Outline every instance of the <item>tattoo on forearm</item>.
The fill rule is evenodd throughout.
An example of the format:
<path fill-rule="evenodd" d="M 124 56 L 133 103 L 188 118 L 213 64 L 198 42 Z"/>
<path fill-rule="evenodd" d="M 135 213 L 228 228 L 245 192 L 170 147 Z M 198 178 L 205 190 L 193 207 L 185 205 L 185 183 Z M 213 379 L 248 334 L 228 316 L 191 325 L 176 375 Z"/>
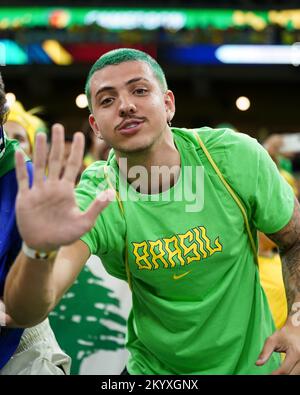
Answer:
<path fill-rule="evenodd" d="M 295 197 L 295 205 L 293 215 L 289 223 L 279 232 L 269 235 L 268 236 L 278 245 L 282 263 L 283 276 L 288 304 L 289 313 L 292 313 L 292 305 L 296 300 L 300 301 L 300 205 Z"/>
<path fill-rule="evenodd" d="M 285 286 L 289 312 L 290 312 L 293 304 L 300 296 L 300 247 L 298 244 L 289 251 L 285 253 L 281 254 L 283 277 Z"/>

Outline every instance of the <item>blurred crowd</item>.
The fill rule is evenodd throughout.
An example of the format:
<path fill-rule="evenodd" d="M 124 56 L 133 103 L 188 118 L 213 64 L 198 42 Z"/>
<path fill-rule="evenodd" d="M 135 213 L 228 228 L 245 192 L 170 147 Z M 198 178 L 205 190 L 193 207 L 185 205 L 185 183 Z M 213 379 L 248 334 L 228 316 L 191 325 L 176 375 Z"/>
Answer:
<path fill-rule="evenodd" d="M 277 24 L 269 24 L 264 29 L 256 30 L 250 26 L 236 27 L 233 26 L 226 29 L 219 29 L 212 26 L 208 26 L 204 28 L 199 27 L 192 29 L 183 28 L 179 30 L 167 29 L 162 27 L 154 30 L 135 29 L 129 30 L 114 30 L 106 29 L 95 24 L 86 26 L 74 26 L 62 29 L 54 29 L 50 27 L 42 27 L 30 28 L 20 27 L 13 29 L 0 30 L 0 39 L 11 39 L 22 45 L 34 43 L 40 43 L 45 40 L 50 38 L 58 41 L 62 44 L 95 42 L 100 43 L 119 44 L 123 46 L 138 44 L 179 45 L 186 45 L 209 44 L 213 45 L 232 44 L 267 44 L 265 45 L 277 44 L 289 45 L 300 41 L 300 29 L 284 28 Z"/>

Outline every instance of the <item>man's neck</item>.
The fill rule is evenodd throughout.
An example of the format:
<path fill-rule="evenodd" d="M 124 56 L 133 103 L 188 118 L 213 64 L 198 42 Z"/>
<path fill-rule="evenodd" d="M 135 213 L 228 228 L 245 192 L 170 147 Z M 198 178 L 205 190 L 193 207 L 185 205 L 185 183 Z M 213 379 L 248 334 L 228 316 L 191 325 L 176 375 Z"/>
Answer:
<path fill-rule="evenodd" d="M 176 182 L 180 173 L 180 155 L 175 145 L 172 133 L 170 133 L 159 140 L 148 149 L 141 152 L 125 153 L 116 152 L 116 158 L 118 162 L 120 170 L 124 177 L 126 177 L 128 182 L 138 191 L 142 193 L 151 194 L 159 193 L 172 187 Z M 140 168 L 142 172 L 138 172 Z"/>

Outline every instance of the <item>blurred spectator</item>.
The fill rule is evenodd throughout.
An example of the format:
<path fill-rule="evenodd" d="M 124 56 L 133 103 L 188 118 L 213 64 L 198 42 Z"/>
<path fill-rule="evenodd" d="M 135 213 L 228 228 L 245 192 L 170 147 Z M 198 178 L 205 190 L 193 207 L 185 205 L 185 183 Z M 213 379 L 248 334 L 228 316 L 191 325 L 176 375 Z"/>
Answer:
<path fill-rule="evenodd" d="M 259 271 L 261 283 L 267 297 L 274 321 L 277 329 L 281 328 L 285 323 L 287 316 L 287 302 L 282 273 L 282 266 L 277 247 L 267 236 L 262 233 L 259 233 Z"/>
<path fill-rule="evenodd" d="M 95 135 L 90 126 L 87 120 L 82 127 L 82 131 L 85 136 L 85 154 L 83 162 L 85 168 L 94 162 L 100 160 L 106 160 L 108 156 L 110 149 L 111 149 L 104 140 L 100 139 Z"/>
<path fill-rule="evenodd" d="M 14 139 L 19 141 L 21 147 L 26 154 L 30 157 L 32 153 L 34 144 L 35 136 L 37 132 L 47 132 L 46 124 L 37 116 L 33 115 L 31 111 L 25 111 L 24 107 L 20 102 L 16 101 L 10 106 L 9 111 L 5 125 L 4 125 L 6 133 L 10 139 Z"/>
<path fill-rule="evenodd" d="M 281 328 L 285 323 L 287 316 L 287 302 L 283 280 L 282 271 L 282 266 L 277 247 L 267 236 L 259 232 L 259 272 L 262 286 L 266 294 L 268 300 L 275 324 L 277 329 Z M 298 196 L 298 192 L 295 179 L 292 174 L 285 169 L 288 169 L 289 158 L 285 157 L 280 154 L 280 149 L 282 145 L 282 135 L 276 134 L 272 134 L 267 138 L 263 144 L 278 167 L 281 174 L 292 187 L 297 197 Z"/>
<path fill-rule="evenodd" d="M 263 145 L 268 152 L 271 157 L 276 164 L 281 174 L 292 187 L 294 191 L 296 196 L 299 197 L 299 192 L 297 186 L 296 180 L 292 173 L 292 164 L 291 159 L 294 155 L 294 153 L 286 153 L 283 155 L 280 151 L 283 141 L 283 135 L 276 134 L 272 134 L 264 141 Z"/>
<path fill-rule="evenodd" d="M 71 152 L 71 148 L 73 137 L 72 135 L 67 135 L 66 133 L 65 138 L 64 155 L 63 162 L 61 170 L 61 176 L 63 175 L 67 162 L 68 159 Z M 82 162 L 82 166 L 79 172 L 77 177 L 76 184 L 79 182 L 81 174 L 85 168 L 83 163 Z"/>

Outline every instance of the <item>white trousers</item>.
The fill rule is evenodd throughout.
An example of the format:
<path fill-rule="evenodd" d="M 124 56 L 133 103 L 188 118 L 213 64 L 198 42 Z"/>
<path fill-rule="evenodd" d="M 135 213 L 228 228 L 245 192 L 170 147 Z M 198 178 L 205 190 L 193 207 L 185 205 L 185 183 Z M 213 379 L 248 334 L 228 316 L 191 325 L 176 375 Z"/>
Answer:
<path fill-rule="evenodd" d="M 70 374 L 71 358 L 60 349 L 49 323 L 48 318 L 45 321 L 33 327 L 25 329 L 17 349 L 9 361 L 0 371 L 0 375 L 63 375 Z"/>

